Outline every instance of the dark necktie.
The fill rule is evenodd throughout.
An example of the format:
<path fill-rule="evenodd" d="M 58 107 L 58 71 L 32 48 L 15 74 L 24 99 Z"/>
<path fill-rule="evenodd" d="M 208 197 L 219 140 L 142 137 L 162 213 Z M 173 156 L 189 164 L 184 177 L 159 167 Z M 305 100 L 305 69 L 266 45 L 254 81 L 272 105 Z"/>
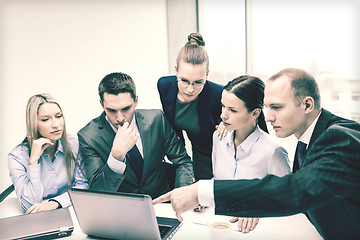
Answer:
<path fill-rule="evenodd" d="M 306 146 L 308 145 L 300 141 L 299 140 L 297 146 L 296 150 L 294 162 L 293 167 L 293 173 L 294 173 L 301 167 L 305 157 L 306 151 Z"/>
<path fill-rule="evenodd" d="M 136 143 L 133 148 L 130 150 L 128 152 L 129 161 L 131 166 L 135 172 L 138 179 L 140 181 L 142 175 L 143 169 L 143 165 L 144 161 L 136 145 Z"/>

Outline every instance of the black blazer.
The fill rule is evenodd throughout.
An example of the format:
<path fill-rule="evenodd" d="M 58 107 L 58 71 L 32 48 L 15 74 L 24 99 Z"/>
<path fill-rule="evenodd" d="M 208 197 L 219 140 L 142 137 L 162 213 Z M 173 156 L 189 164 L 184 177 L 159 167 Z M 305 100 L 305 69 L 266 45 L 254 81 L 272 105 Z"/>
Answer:
<path fill-rule="evenodd" d="M 194 169 L 196 165 L 199 169 L 195 173 L 200 173 L 195 175 L 195 179 L 208 179 L 212 178 L 212 163 L 211 159 L 212 145 L 212 136 L 216 126 L 221 122 L 220 116 L 221 112 L 221 95 L 223 90 L 223 86 L 207 80 L 204 85 L 204 87 L 198 97 L 198 101 L 197 110 L 200 128 L 200 138 L 189 138 L 191 142 L 195 142 L 207 151 L 208 158 L 207 162 L 200 163 L 196 164 L 194 158 Z M 178 91 L 177 79 L 176 76 L 167 76 L 159 79 L 157 85 L 163 109 L 166 117 L 177 134 L 184 143 L 184 138 L 181 129 L 174 127 L 175 108 Z"/>
<path fill-rule="evenodd" d="M 119 174 L 110 169 L 107 162 L 112 146 L 115 133 L 108 122 L 105 118 L 105 113 L 103 112 L 100 117 L 94 119 L 78 132 L 79 143 L 82 154 L 88 181 L 89 179 L 90 189 L 112 191 L 139 193 L 149 194 L 153 199 L 170 190 L 169 184 L 166 177 L 164 166 L 162 163 L 165 155 L 173 163 L 176 168 L 176 174 L 175 187 L 190 185 L 193 181 L 193 172 L 191 160 L 180 140 L 169 124 L 161 110 L 135 110 L 135 115 L 136 123 L 138 127 L 143 147 L 144 162 L 143 173 L 140 182 L 137 178 L 130 164 L 127 164 L 126 169 L 124 174 Z"/>
<path fill-rule="evenodd" d="M 258 217 L 291 215 L 301 212 L 306 212 L 309 218 L 320 234 L 326 239 L 360 239 L 360 123 L 340 118 L 323 109 L 312 135 L 302 167 L 296 173 L 287 175 L 281 178 L 271 175 L 267 176 L 261 180 L 214 181 L 214 187 L 216 214 L 227 214 L 239 216 L 254 216 Z"/>

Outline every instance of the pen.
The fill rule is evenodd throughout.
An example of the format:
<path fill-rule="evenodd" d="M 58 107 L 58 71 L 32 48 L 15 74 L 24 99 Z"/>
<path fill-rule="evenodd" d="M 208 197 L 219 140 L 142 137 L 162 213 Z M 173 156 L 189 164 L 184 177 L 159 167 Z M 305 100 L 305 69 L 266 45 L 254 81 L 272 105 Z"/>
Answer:
<path fill-rule="evenodd" d="M 193 222 L 191 223 L 203 226 L 208 226 L 208 224 L 197 222 Z M 241 231 L 237 229 L 232 229 L 237 232 L 241 232 Z"/>

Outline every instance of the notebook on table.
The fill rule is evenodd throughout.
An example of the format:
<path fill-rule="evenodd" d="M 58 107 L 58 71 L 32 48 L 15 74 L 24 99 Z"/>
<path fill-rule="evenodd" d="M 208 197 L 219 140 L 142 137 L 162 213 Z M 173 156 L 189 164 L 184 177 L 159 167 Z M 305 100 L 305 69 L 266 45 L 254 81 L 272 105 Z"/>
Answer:
<path fill-rule="evenodd" d="M 151 196 L 140 194 L 103 192 L 80 189 L 69 189 L 69 194 L 82 232 L 92 237 L 98 237 L 114 239 L 170 239 L 181 226 L 181 222 L 175 218 L 156 217 L 153 206 Z"/>
<path fill-rule="evenodd" d="M 73 223 L 71 217 L 70 212 L 68 208 L 61 208 L 59 209 L 51 210 L 37 213 L 27 214 L 4 218 L 0 219 L 0 239 L 51 239 L 69 236 L 73 233 Z"/>

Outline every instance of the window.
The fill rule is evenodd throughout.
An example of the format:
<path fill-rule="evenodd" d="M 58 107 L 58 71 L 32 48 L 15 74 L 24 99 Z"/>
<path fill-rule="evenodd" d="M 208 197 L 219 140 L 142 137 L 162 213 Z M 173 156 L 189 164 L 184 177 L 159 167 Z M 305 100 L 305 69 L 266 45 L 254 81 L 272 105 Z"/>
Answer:
<path fill-rule="evenodd" d="M 203 35 L 205 42 L 205 47 L 209 56 L 209 80 L 222 84 L 225 84 L 232 79 L 246 73 L 246 66 L 245 29 L 245 0 L 225 0 L 221 1 L 215 0 L 198 0 L 199 8 L 199 32 Z"/>
<path fill-rule="evenodd" d="M 251 12 L 250 27 L 252 29 L 250 38 L 252 42 L 252 53 L 250 73 L 266 78 L 284 68 L 293 67 L 304 69 L 313 75 L 319 84 L 323 107 L 346 118 L 352 118 L 351 112 L 358 112 L 360 108 L 359 102 L 353 103 L 351 90 L 359 88 L 360 77 L 358 69 L 359 59 L 359 44 L 358 8 L 353 0 L 335 1 L 273 1 L 253 0 L 248 7 Z"/>
<path fill-rule="evenodd" d="M 360 29 L 359 24 L 359 8 L 357 1 L 350 0 L 336 1 L 330 1 L 320 0 L 316 1 L 260 0 L 227 0 L 223 1 L 209 0 L 199 0 L 199 31 L 204 35 L 210 59 L 210 75 L 209 79 L 224 84 L 241 74 L 253 74 L 264 80 L 284 68 L 293 67 L 304 69 L 313 75 L 319 84 L 322 106 L 333 113 L 356 121 L 360 120 L 360 95 L 359 91 L 360 79 L 358 67 L 360 62 L 359 55 Z M 296 141 L 295 137 L 281 139 L 273 137 L 288 150 L 290 160 L 294 159 L 291 155 L 295 150 Z"/>
<path fill-rule="evenodd" d="M 199 30 L 204 36 L 210 60 L 210 80 L 224 84 L 236 77 L 243 74 L 253 74 L 265 80 L 273 74 L 287 67 L 294 67 L 303 69 L 311 73 L 319 84 L 323 107 L 346 118 L 359 119 L 354 117 L 360 110 L 359 91 L 360 79 L 358 67 L 360 61 L 359 56 L 360 28 L 358 24 L 359 7 L 354 0 L 332 1 L 298 1 L 276 0 L 272 1 L 262 0 L 227 0 L 223 1 L 209 0 L 199 0 Z"/>

